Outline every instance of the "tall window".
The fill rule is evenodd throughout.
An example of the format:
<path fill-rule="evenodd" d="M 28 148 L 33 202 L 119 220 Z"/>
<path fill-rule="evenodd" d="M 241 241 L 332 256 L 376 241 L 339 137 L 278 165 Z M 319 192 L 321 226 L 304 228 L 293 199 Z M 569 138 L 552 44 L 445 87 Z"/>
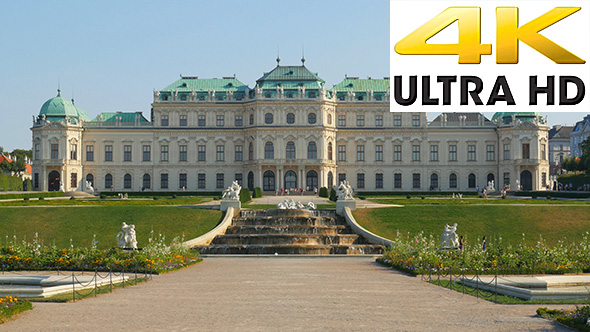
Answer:
<path fill-rule="evenodd" d="M 105 189 L 109 189 L 113 187 L 113 179 L 111 174 L 106 174 L 105 177 Z"/>
<path fill-rule="evenodd" d="M 382 127 L 383 125 L 383 115 L 376 115 L 375 118 L 375 126 L 378 127 Z"/>
<path fill-rule="evenodd" d="M 358 189 L 362 189 L 365 188 L 365 174 L 363 173 L 357 173 L 357 187 Z"/>
<path fill-rule="evenodd" d="M 35 144 L 35 153 L 34 157 L 36 161 L 37 160 L 41 159 L 40 152 L 40 144 Z M 87 158 L 87 161 L 94 161 L 92 160 L 88 160 Z M 88 145 L 87 148 L 88 150 Z"/>
<path fill-rule="evenodd" d="M 205 189 L 206 187 L 206 174 L 204 173 L 198 173 L 198 189 Z"/>
<path fill-rule="evenodd" d="M 123 160 L 126 161 L 132 161 L 132 146 L 130 145 L 124 145 L 124 153 Z"/>
<path fill-rule="evenodd" d="M 495 159 L 495 146 L 493 145 L 487 145 L 486 148 L 486 160 L 489 161 L 494 161 Z"/>
<path fill-rule="evenodd" d="M 472 173 L 471 172 L 468 176 L 468 187 L 471 188 L 475 188 L 476 186 L 476 176 Z"/>
<path fill-rule="evenodd" d="M 217 173 L 216 176 L 216 188 L 219 189 L 223 189 L 225 185 L 224 180 L 224 173 Z"/>
<path fill-rule="evenodd" d="M 365 146 L 363 145 L 357 145 L 357 161 L 365 161 Z"/>
<path fill-rule="evenodd" d="M 365 124 L 365 120 L 364 115 L 357 115 L 357 127 L 363 127 Z"/>
<path fill-rule="evenodd" d="M 346 161 L 346 146 L 344 145 L 338 145 L 338 161 Z"/>
<path fill-rule="evenodd" d="M 339 173 L 338 176 L 338 184 L 339 184 L 344 181 L 346 180 L 346 174 L 344 173 Z"/>
<path fill-rule="evenodd" d="M 286 159 L 295 159 L 296 157 L 296 148 L 294 142 L 291 142 L 291 141 L 287 143 L 286 150 Z"/>
<path fill-rule="evenodd" d="M 439 160 L 438 155 L 438 145 L 431 145 L 430 148 L 430 161 L 437 161 Z"/>
<path fill-rule="evenodd" d="M 344 115 L 338 115 L 338 126 L 341 127 L 346 127 L 346 116 Z"/>
<path fill-rule="evenodd" d="M 166 162 L 169 160 L 169 146 L 167 145 L 162 145 L 161 148 L 161 161 Z"/>
<path fill-rule="evenodd" d="M 545 144 L 541 144 L 541 158 L 542 160 L 546 160 L 547 159 L 546 150 L 546 146 Z"/>
<path fill-rule="evenodd" d="M 180 115 L 179 118 L 179 126 L 187 126 L 187 115 Z"/>
<path fill-rule="evenodd" d="M 547 173 L 543 172 L 541 175 L 541 185 L 544 187 L 548 186 L 547 185 Z"/>
<path fill-rule="evenodd" d="M 201 127 L 205 127 L 206 125 L 206 115 L 202 114 L 198 115 L 198 126 Z"/>
<path fill-rule="evenodd" d="M 288 113 L 287 115 L 287 119 L 286 119 L 288 124 L 294 124 L 295 122 L 295 117 L 294 113 Z"/>
<path fill-rule="evenodd" d="M 476 145 L 468 145 L 467 158 L 468 161 L 476 161 Z"/>
<path fill-rule="evenodd" d="M 168 174 L 166 173 L 162 173 L 160 177 L 160 188 L 163 189 L 168 189 L 169 185 L 168 184 Z"/>
<path fill-rule="evenodd" d="M 39 173 L 34 173 L 34 181 L 33 179 L 34 188 L 39 188 Z"/>
<path fill-rule="evenodd" d="M 198 145 L 198 161 L 206 161 L 206 145 Z"/>
<path fill-rule="evenodd" d="M 111 145 L 105 145 L 105 161 L 113 161 L 113 146 Z"/>
<path fill-rule="evenodd" d="M 273 122 L 273 117 L 272 113 L 266 113 L 265 116 L 265 124 L 272 124 Z"/>
<path fill-rule="evenodd" d="M 376 173 L 375 176 L 375 188 L 380 189 L 384 188 L 383 187 L 383 173 Z"/>
<path fill-rule="evenodd" d="M 315 142 L 309 142 L 308 145 L 308 159 L 317 159 L 317 146 Z"/>
<path fill-rule="evenodd" d="M 124 189 L 131 189 L 132 187 L 132 178 L 130 174 L 125 174 L 124 177 Z"/>
<path fill-rule="evenodd" d="M 503 146 L 504 156 L 504 160 L 509 160 L 510 158 L 510 144 L 504 144 Z"/>
<path fill-rule="evenodd" d="M 235 115 L 235 127 L 242 127 L 243 125 L 243 116 L 241 115 Z"/>
<path fill-rule="evenodd" d="M 169 120 L 168 115 L 161 115 L 161 126 L 168 126 L 169 124 Z"/>
<path fill-rule="evenodd" d="M 449 175 L 449 188 L 457 188 L 457 175 L 454 173 L 453 173 Z"/>
<path fill-rule="evenodd" d="M 216 123 L 217 127 L 223 127 L 224 125 L 224 115 L 217 115 L 216 118 Z"/>
<path fill-rule="evenodd" d="M 78 181 L 77 178 L 77 173 L 71 173 L 71 182 L 70 184 L 71 188 L 77 188 Z M 543 174 L 545 174 L 544 172 Z"/>
<path fill-rule="evenodd" d="M 51 144 L 50 149 L 51 147 L 51 159 L 58 159 L 59 153 L 59 145 L 57 144 Z"/>
<path fill-rule="evenodd" d="M 308 116 L 308 123 L 311 124 L 315 124 L 317 121 L 317 115 L 314 113 L 309 113 Z"/>
<path fill-rule="evenodd" d="M 430 179 L 430 186 L 431 190 L 437 189 L 438 187 L 438 175 L 434 173 L 432 173 Z"/>
<path fill-rule="evenodd" d="M 332 160 L 333 158 L 333 146 L 331 142 L 329 142 L 328 145 L 328 160 Z"/>
<path fill-rule="evenodd" d="M 240 186 L 243 186 L 243 173 L 235 173 L 234 178 L 235 182 L 236 180 Z"/>
<path fill-rule="evenodd" d="M 420 161 L 420 145 L 413 145 L 412 148 L 412 161 Z"/>
<path fill-rule="evenodd" d="M 394 189 L 395 187 L 397 189 L 402 188 L 402 174 L 400 173 L 394 173 Z"/>
<path fill-rule="evenodd" d="M 415 127 L 420 127 L 420 115 L 412 115 L 412 126 Z"/>
<path fill-rule="evenodd" d="M 412 187 L 415 189 L 419 189 L 420 187 L 420 173 L 413 173 L 412 176 Z"/>
<path fill-rule="evenodd" d="M 77 144 L 71 144 L 70 147 L 70 159 L 73 160 L 77 160 Z"/>
<path fill-rule="evenodd" d="M 149 145 L 143 145 L 143 161 L 150 161 L 151 159 L 151 146 Z"/>
<path fill-rule="evenodd" d="M 187 145 L 180 145 L 179 148 L 179 161 L 184 162 L 188 161 L 187 160 Z"/>
<path fill-rule="evenodd" d="M 235 161 L 243 161 L 243 145 L 235 145 Z"/>
<path fill-rule="evenodd" d="M 503 175 L 504 181 L 504 185 L 506 186 L 510 186 L 510 174 L 509 172 L 505 172 Z"/>
<path fill-rule="evenodd" d="M 457 145 L 449 145 L 449 161 L 457 161 Z"/>
<path fill-rule="evenodd" d="M 251 141 L 249 144 L 248 156 L 249 160 L 253 160 L 254 156 L 254 151 L 253 144 Z"/>
<path fill-rule="evenodd" d="M 249 119 L 249 124 L 252 125 L 254 124 L 254 115 L 252 114 L 250 114 Z"/>
<path fill-rule="evenodd" d="M 401 161 L 402 159 L 402 145 L 394 145 L 394 161 Z"/>
<path fill-rule="evenodd" d="M 187 174 L 185 173 L 179 173 L 179 189 L 186 189 L 187 187 Z"/>
<path fill-rule="evenodd" d="M 329 114 L 327 116 L 327 122 L 330 126 L 332 123 L 332 116 L 333 115 Z"/>
<path fill-rule="evenodd" d="M 87 174 L 86 178 L 86 182 L 87 180 L 93 187 L 94 185 L 94 178 L 93 174 Z"/>
<path fill-rule="evenodd" d="M 142 187 L 143 189 L 147 189 L 151 188 L 151 176 L 148 174 L 144 174 L 143 176 L 143 180 Z"/>
<path fill-rule="evenodd" d="M 522 146 L 522 158 L 525 159 L 530 159 L 530 144 L 528 143 L 523 143 Z"/>
<path fill-rule="evenodd" d="M 224 145 L 217 145 L 216 148 L 216 161 L 224 161 Z"/>
<path fill-rule="evenodd" d="M 402 119 L 401 115 L 394 115 L 393 122 L 394 126 L 397 127 L 401 127 L 402 125 Z"/>
<path fill-rule="evenodd" d="M 272 142 L 266 142 L 265 145 L 265 159 L 274 159 L 274 146 Z"/>
<path fill-rule="evenodd" d="M 375 160 L 378 161 L 383 161 L 383 145 L 376 145 L 375 148 Z"/>
<path fill-rule="evenodd" d="M 263 177 L 263 190 L 266 191 L 274 191 L 275 189 L 275 176 L 274 172 L 268 170 L 264 172 Z"/>

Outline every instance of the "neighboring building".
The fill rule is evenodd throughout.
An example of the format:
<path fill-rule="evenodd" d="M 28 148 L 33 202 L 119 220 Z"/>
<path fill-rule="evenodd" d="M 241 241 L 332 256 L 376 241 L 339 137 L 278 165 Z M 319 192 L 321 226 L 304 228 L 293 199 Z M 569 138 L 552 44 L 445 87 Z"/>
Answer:
<path fill-rule="evenodd" d="M 390 112 L 390 78 L 379 79 L 347 77 L 331 89 L 327 89 L 324 80 L 304 66 L 279 66 L 277 61 L 277 66 L 257 80 L 253 89 L 233 77 L 206 79 L 185 76 L 161 90 L 155 91 L 149 122 L 141 113 L 102 113 L 92 120 L 81 110 L 59 95 L 44 104 L 32 127 L 34 159 L 33 166 L 35 190 L 83 190 L 87 180 L 99 191 L 114 190 L 222 190 L 235 180 L 250 188 L 259 187 L 268 192 L 283 188 L 302 188 L 310 190 L 321 187 L 331 187 L 346 178 L 357 191 L 380 190 L 474 190 L 494 179 L 497 189 L 504 184 L 515 188 L 517 181 L 526 189 L 541 189 L 546 185 L 549 168 L 547 158 L 548 130 L 545 119 L 535 113 L 497 113 L 491 121 L 478 113 L 444 113 L 429 123 L 425 113 Z"/>
<path fill-rule="evenodd" d="M 570 156 L 570 134 L 574 127 L 572 126 L 568 126 L 554 125 L 549 131 L 549 153 L 550 169 L 550 173 L 552 177 L 561 174 L 561 164 L 563 159 Z"/>
<path fill-rule="evenodd" d="M 590 137 L 590 114 L 588 114 L 580 121 L 575 124 L 573 129 L 570 135 L 570 145 L 571 153 L 572 157 L 580 157 L 582 153 L 581 152 L 581 146 L 584 141 Z"/>
<path fill-rule="evenodd" d="M 31 162 L 26 156 L 24 161 L 26 169 L 24 171 L 20 172 L 13 172 L 3 171 L 4 174 L 21 177 L 23 180 L 28 179 L 32 179 L 32 167 Z M 17 158 L 16 156 L 12 156 L 9 154 L 0 154 L 0 163 L 4 162 L 5 161 L 9 163 L 11 163 L 16 162 Z"/>

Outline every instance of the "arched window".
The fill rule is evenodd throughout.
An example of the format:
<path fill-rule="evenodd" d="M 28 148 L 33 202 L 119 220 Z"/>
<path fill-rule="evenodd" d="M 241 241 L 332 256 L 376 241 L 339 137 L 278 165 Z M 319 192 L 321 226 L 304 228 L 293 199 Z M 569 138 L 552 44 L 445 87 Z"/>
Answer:
<path fill-rule="evenodd" d="M 113 187 L 113 179 L 111 174 L 106 174 L 105 177 L 105 189 L 109 189 Z"/>
<path fill-rule="evenodd" d="M 253 160 L 254 156 L 253 143 L 251 142 L 249 143 L 248 152 L 248 156 L 249 160 Z"/>
<path fill-rule="evenodd" d="M 287 93 L 287 98 L 293 98 L 293 94 L 294 93 L 291 92 Z"/>
<path fill-rule="evenodd" d="M 143 189 L 147 189 L 151 188 L 151 176 L 148 174 L 144 174 L 143 179 L 143 183 L 142 187 Z"/>
<path fill-rule="evenodd" d="M 434 173 L 432 173 L 430 179 L 430 184 L 431 190 L 437 189 L 438 187 L 438 175 Z"/>
<path fill-rule="evenodd" d="M 328 160 L 332 160 L 333 158 L 333 147 L 331 142 L 329 142 L 328 145 Z"/>
<path fill-rule="evenodd" d="M 131 189 L 132 187 L 132 178 L 130 174 L 125 174 L 124 177 L 124 188 L 127 189 Z"/>
<path fill-rule="evenodd" d="M 250 114 L 249 119 L 249 124 L 252 125 L 254 124 L 254 115 L 252 114 Z"/>
<path fill-rule="evenodd" d="M 265 116 L 265 123 L 268 124 L 272 124 L 273 122 L 273 117 L 272 113 L 266 113 Z"/>
<path fill-rule="evenodd" d="M 265 147 L 265 159 L 274 159 L 274 147 L 272 142 L 266 142 Z"/>
<path fill-rule="evenodd" d="M 295 172 L 291 170 L 290 170 L 285 173 L 285 180 L 284 178 L 285 188 L 288 189 L 297 188 L 297 176 Z"/>
<path fill-rule="evenodd" d="M 489 173 L 487 176 L 487 181 L 488 183 L 492 181 L 495 181 L 495 177 L 493 173 Z"/>
<path fill-rule="evenodd" d="M 272 96 L 270 92 L 266 92 L 268 93 L 265 93 L 265 98 L 271 98 L 271 96 Z"/>
<path fill-rule="evenodd" d="M 254 175 L 252 171 L 251 170 L 248 174 L 247 179 L 247 184 L 250 191 L 253 192 L 254 190 Z"/>
<path fill-rule="evenodd" d="M 295 123 L 295 117 L 294 113 L 288 113 L 287 116 L 287 123 L 290 124 L 291 124 Z"/>
<path fill-rule="evenodd" d="M 317 121 L 317 117 L 315 113 L 309 113 L 308 116 L 308 123 L 311 124 L 315 124 Z"/>
<path fill-rule="evenodd" d="M 312 170 L 307 173 L 306 182 L 306 190 L 313 191 L 315 187 L 316 189 L 318 186 L 318 175 L 316 171 Z"/>
<path fill-rule="evenodd" d="M 275 189 L 275 176 L 274 172 L 268 170 L 264 172 L 263 177 L 263 190 L 266 191 L 274 191 Z"/>
<path fill-rule="evenodd" d="M 330 170 L 330 172 L 328 172 L 328 189 L 331 189 L 333 186 L 333 174 Z"/>
<path fill-rule="evenodd" d="M 475 174 L 471 173 L 468 176 L 468 187 L 471 188 L 475 188 L 476 186 L 476 178 Z"/>
<path fill-rule="evenodd" d="M 315 142 L 309 142 L 308 147 L 308 159 L 317 159 L 317 146 Z"/>
<path fill-rule="evenodd" d="M 90 183 L 90 185 L 94 187 L 94 178 L 93 174 L 87 174 L 86 179 L 86 181 Z"/>
<path fill-rule="evenodd" d="M 296 157 L 296 148 L 294 142 L 288 142 L 286 148 L 286 159 L 295 159 Z"/>
<path fill-rule="evenodd" d="M 332 123 L 332 116 L 333 115 L 329 114 L 327 116 L 327 121 L 330 126 Z"/>
<path fill-rule="evenodd" d="M 457 188 L 457 175 L 454 173 L 453 173 L 449 175 L 449 188 Z"/>

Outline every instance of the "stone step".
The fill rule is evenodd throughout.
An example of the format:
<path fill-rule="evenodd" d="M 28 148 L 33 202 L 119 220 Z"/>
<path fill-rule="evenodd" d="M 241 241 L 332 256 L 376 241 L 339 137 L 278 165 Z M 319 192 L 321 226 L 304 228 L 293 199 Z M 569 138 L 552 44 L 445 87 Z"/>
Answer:
<path fill-rule="evenodd" d="M 335 210 L 304 210 L 272 209 L 267 210 L 240 210 L 240 217 L 244 218 L 269 217 L 299 217 L 303 216 L 310 217 L 331 217 L 336 218 L 337 216 Z"/>
<path fill-rule="evenodd" d="M 314 255 L 329 255 L 334 254 L 347 255 L 378 255 L 383 253 L 383 247 L 378 245 L 213 245 L 205 247 L 196 247 L 195 249 L 199 250 L 201 254 L 237 254 L 256 255 L 291 254 Z"/>
<path fill-rule="evenodd" d="M 317 226 L 332 226 L 340 224 L 336 218 L 330 218 L 298 217 L 258 217 L 254 218 L 235 218 L 232 222 L 232 226 L 281 226 L 288 225 Z"/>
<path fill-rule="evenodd" d="M 268 234 L 229 234 L 218 236 L 212 241 L 211 245 L 351 245 L 357 243 L 359 236 L 355 234 L 341 234 L 333 236 L 320 235 Z"/>
<path fill-rule="evenodd" d="M 352 233 L 351 229 L 348 227 L 343 225 L 327 226 L 317 226 L 295 225 L 277 225 L 269 226 L 263 225 L 265 226 L 231 226 L 226 229 L 226 234 L 298 234 L 321 235 L 333 235 Z"/>

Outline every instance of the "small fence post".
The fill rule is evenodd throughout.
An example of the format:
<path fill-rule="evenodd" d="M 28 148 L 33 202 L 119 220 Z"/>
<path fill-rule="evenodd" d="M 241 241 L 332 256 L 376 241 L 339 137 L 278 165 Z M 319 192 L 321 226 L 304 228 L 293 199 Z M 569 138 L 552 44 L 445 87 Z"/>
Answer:
<path fill-rule="evenodd" d="M 498 303 L 497 300 L 497 280 L 498 278 L 497 271 L 496 269 L 495 281 L 495 285 L 494 290 L 495 298 L 494 302 L 497 303 Z"/>
<path fill-rule="evenodd" d="M 95 298 L 97 295 L 97 271 L 95 268 L 94 282 L 95 280 L 94 296 Z"/>
<path fill-rule="evenodd" d="M 122 288 L 126 287 L 125 286 L 125 280 L 124 276 L 125 278 L 124 271 L 125 273 L 125 268 L 124 266 L 121 273 L 122 277 Z"/>
<path fill-rule="evenodd" d="M 75 278 L 73 270 L 72 273 L 72 279 L 73 295 L 73 302 L 75 302 Z"/>
<path fill-rule="evenodd" d="M 476 298 L 479 298 L 479 275 L 477 269 L 476 271 L 476 277 L 475 275 L 476 281 Z"/>
<path fill-rule="evenodd" d="M 113 287 L 112 278 L 112 267 L 110 267 L 109 274 L 110 284 L 109 282 L 110 286 L 110 293 L 112 293 L 112 285 Z"/>

